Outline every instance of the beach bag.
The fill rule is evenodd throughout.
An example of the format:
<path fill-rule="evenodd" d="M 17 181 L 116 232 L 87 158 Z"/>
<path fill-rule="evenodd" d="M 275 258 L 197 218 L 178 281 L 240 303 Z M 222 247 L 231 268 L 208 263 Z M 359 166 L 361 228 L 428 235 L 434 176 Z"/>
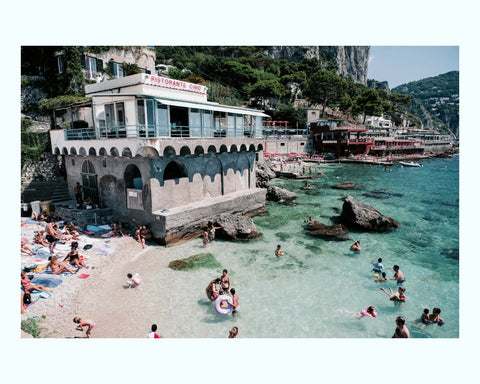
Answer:
<path fill-rule="evenodd" d="M 27 304 L 31 304 L 31 297 L 30 293 L 24 293 L 23 299 L 23 303 L 29 305 Z"/>

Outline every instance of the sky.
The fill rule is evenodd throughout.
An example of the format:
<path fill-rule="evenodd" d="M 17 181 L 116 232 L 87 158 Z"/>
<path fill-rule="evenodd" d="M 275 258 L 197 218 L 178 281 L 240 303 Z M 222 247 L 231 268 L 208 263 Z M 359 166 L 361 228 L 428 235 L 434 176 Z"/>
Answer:
<path fill-rule="evenodd" d="M 371 46 L 368 68 L 368 79 L 374 79 L 378 81 L 388 81 L 390 89 L 402 84 L 442 74 L 454 70 L 459 70 L 459 46 Z"/>

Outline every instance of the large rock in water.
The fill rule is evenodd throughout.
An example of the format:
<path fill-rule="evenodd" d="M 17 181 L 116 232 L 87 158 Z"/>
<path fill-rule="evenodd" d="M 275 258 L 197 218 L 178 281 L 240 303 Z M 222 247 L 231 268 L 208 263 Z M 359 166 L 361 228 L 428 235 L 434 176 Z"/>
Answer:
<path fill-rule="evenodd" d="M 257 188 L 268 188 L 269 184 L 268 185 L 269 181 L 270 180 L 276 177 L 276 175 L 274 171 L 264 162 L 257 162 L 255 171 L 256 173 L 256 184 Z"/>
<path fill-rule="evenodd" d="M 296 194 L 292 192 L 282 188 L 274 186 L 269 186 L 267 191 L 266 198 L 267 200 L 271 201 L 280 202 L 284 202 L 288 203 L 297 198 Z"/>
<path fill-rule="evenodd" d="M 221 226 L 222 228 L 216 230 L 215 237 L 227 240 L 238 240 L 245 241 L 262 236 L 262 233 L 257 232 L 255 225 L 253 221 L 250 217 L 246 216 L 229 214 L 223 214 L 215 219 L 214 224 L 216 227 Z"/>
<path fill-rule="evenodd" d="M 340 241 L 347 240 L 349 231 L 345 226 L 341 224 L 329 226 L 317 221 L 312 222 L 307 224 L 307 228 L 312 236 L 318 237 L 322 238 L 326 240 L 335 240 Z"/>
<path fill-rule="evenodd" d="M 343 209 L 340 217 L 343 223 L 348 227 L 353 227 L 368 231 L 381 232 L 392 230 L 400 226 L 398 222 L 393 219 L 382 214 L 377 210 L 372 207 L 356 201 L 353 197 L 349 196 L 344 199 Z"/>

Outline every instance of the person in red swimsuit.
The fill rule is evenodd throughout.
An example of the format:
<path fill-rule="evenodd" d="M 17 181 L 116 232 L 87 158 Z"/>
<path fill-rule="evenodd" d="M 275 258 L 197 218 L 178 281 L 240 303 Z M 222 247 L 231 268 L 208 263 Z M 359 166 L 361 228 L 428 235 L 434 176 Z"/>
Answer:
<path fill-rule="evenodd" d="M 25 292 L 28 293 L 35 290 L 39 291 L 52 292 L 46 288 L 42 285 L 33 285 L 30 280 L 26 273 L 22 271 L 21 274 L 21 284 L 24 289 Z"/>

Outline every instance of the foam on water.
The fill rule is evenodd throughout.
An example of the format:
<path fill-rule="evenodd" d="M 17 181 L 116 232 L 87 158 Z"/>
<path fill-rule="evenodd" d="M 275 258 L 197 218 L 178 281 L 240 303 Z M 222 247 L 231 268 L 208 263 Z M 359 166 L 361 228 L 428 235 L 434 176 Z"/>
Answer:
<path fill-rule="evenodd" d="M 317 166 L 326 175 L 311 181 L 312 190 L 304 191 L 300 180 L 274 180 L 270 183 L 298 193 L 298 199 L 290 206 L 268 203 L 269 216 L 253 218 L 258 230 L 264 237 L 248 242 L 234 243 L 217 240 L 204 249 L 200 239 L 168 249 L 165 257 L 169 260 L 186 257 L 207 251 L 214 255 L 222 268 L 203 268 L 186 271 L 174 271 L 165 266 L 151 272 L 156 276 L 154 289 L 159 293 L 154 305 L 158 306 L 160 332 L 168 337 L 225 337 L 232 326 L 237 326 L 242 337 L 272 338 L 358 338 L 391 337 L 395 329 L 395 317 L 400 315 L 406 318 L 412 337 L 454 338 L 459 336 L 459 223 L 458 158 L 425 160 L 423 168 L 403 168 L 396 164 L 391 172 L 385 172 L 382 167 L 350 164 Z M 342 198 L 349 195 L 402 223 L 400 228 L 388 233 L 350 232 L 351 240 L 342 242 L 327 241 L 309 236 L 304 227 L 304 220 L 310 216 L 326 224 L 333 224 L 342 210 Z M 240 300 L 240 309 L 237 317 L 217 315 L 205 294 L 205 287 L 214 278 L 220 276 L 223 267 L 227 269 Z M 381 285 L 374 281 L 371 263 L 381 256 L 386 267 L 398 264 L 406 277 L 406 302 L 396 305 L 381 291 L 379 287 L 398 289 L 394 281 Z M 423 330 L 415 320 L 419 318 L 424 308 L 440 307 L 446 323 L 443 327 L 432 325 Z M 376 306 L 378 317 L 358 320 L 353 315 L 370 305 Z M 347 191 L 332 189 L 332 185 L 342 182 L 354 182 L 357 188 Z M 354 240 L 361 240 L 362 250 L 356 254 L 349 248 Z M 281 244 L 285 257 L 277 257 L 273 254 L 277 244 Z M 393 270 L 387 270 L 387 277 L 393 277 Z"/>

